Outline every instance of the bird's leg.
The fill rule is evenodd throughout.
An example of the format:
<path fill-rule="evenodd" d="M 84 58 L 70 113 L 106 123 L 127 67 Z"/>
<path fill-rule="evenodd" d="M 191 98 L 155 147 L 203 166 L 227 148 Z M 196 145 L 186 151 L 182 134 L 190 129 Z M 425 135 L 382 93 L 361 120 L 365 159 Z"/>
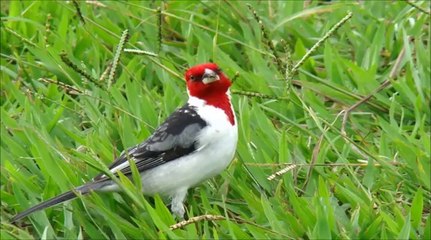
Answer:
<path fill-rule="evenodd" d="M 181 220 L 185 219 L 184 218 L 185 208 L 184 210 L 183 202 L 187 194 L 187 189 L 180 189 L 172 196 L 171 209 L 172 213 L 173 213 Z"/>

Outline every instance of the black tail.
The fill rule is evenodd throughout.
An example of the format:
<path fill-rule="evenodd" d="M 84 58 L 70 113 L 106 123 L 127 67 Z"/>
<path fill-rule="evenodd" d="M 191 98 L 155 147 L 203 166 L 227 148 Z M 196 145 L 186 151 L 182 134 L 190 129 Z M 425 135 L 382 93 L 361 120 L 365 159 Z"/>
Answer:
<path fill-rule="evenodd" d="M 31 214 L 36 211 L 44 209 L 55 205 L 77 197 L 77 193 L 84 195 L 88 193 L 92 190 L 96 190 L 104 186 L 105 185 L 109 184 L 109 181 L 106 181 L 102 182 L 94 182 L 78 187 L 73 190 L 63 193 L 46 201 L 40 203 L 24 211 L 19 213 L 16 215 L 11 219 L 11 223 L 14 223 L 19 220 Z"/>
<path fill-rule="evenodd" d="M 43 202 L 36 205 L 16 215 L 11 219 L 11 223 L 14 223 L 19 220 L 27 216 L 36 211 L 50 207 L 57 204 L 74 198 L 77 197 L 75 192 L 71 191 L 69 191 L 62 194 Z"/>

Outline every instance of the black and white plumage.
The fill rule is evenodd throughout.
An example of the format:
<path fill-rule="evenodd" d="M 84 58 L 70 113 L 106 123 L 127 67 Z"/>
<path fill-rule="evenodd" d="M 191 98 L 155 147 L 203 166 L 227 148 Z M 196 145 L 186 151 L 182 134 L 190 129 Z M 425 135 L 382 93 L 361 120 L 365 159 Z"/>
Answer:
<path fill-rule="evenodd" d="M 183 202 L 189 188 L 194 186 L 207 179 L 219 174 L 231 162 L 235 151 L 238 136 L 235 115 L 230 100 L 229 89 L 231 82 L 219 69 L 216 64 L 208 63 L 189 68 L 185 75 L 189 96 L 188 102 L 169 116 L 148 139 L 141 143 L 124 151 L 108 168 L 114 174 L 119 171 L 127 176 L 131 176 L 131 171 L 128 160 L 134 160 L 141 177 L 143 193 L 147 195 L 161 194 L 172 198 L 171 209 L 173 213 L 182 218 L 185 212 Z M 10 222 L 14 222 L 34 212 L 54 205 L 76 197 L 77 193 L 84 195 L 92 191 L 118 191 L 119 187 L 107 175 L 99 174 L 90 182 L 32 207 L 16 215 Z"/>
<path fill-rule="evenodd" d="M 207 122 L 202 119 L 197 113 L 195 107 L 186 104 L 186 105 L 178 109 L 167 118 L 164 123 L 159 126 L 155 131 L 147 140 L 140 144 L 130 148 L 123 152 L 109 167 L 112 172 L 120 171 L 127 176 L 132 173 L 128 161 L 129 158 L 134 160 L 137 168 L 141 172 L 153 168 L 170 161 L 188 155 L 196 150 L 197 138 L 200 131 L 207 126 Z M 101 174 L 93 178 L 96 181 L 108 178 L 105 175 Z"/>

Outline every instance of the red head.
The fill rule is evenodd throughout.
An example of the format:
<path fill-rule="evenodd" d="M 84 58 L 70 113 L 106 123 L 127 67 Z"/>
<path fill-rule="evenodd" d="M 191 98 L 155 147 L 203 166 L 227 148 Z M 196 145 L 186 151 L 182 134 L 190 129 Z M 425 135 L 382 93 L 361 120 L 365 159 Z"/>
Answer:
<path fill-rule="evenodd" d="M 209 105 L 223 109 L 229 118 L 230 122 L 234 125 L 234 119 L 229 97 L 228 94 L 229 87 L 231 86 L 231 82 L 220 69 L 215 63 L 206 63 L 204 64 L 196 65 L 187 70 L 185 74 L 185 78 L 187 86 L 190 96 L 198 98 L 205 101 Z"/>
<path fill-rule="evenodd" d="M 209 96 L 216 94 L 217 95 L 225 95 L 231 84 L 230 80 L 224 75 L 216 64 L 212 63 L 206 63 L 204 64 L 196 65 L 187 70 L 185 74 L 185 78 L 190 95 L 204 100 Z"/>

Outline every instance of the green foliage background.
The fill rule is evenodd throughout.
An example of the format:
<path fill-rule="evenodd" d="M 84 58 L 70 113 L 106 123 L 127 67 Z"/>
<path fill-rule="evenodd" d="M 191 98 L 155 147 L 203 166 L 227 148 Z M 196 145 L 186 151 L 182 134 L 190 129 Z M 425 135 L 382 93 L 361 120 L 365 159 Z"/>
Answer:
<path fill-rule="evenodd" d="M 430 239 L 430 27 L 429 2 L 416 1 L 427 13 L 403 1 L 183 1 L 77 2 L 83 19 L 79 17 L 73 1 L 1 1 L 1 239 L 46 238 L 68 239 L 135 238 L 227 238 L 242 239 L 337 238 Z M 217 62 L 228 76 L 235 78 L 233 99 L 239 124 L 239 142 L 236 157 L 228 169 L 219 176 L 190 191 L 186 203 L 189 217 L 207 214 L 224 216 L 226 220 L 211 221 L 203 220 L 175 230 L 168 229 L 175 221 L 160 197 L 143 198 L 133 180 L 120 179 L 126 192 L 93 194 L 31 215 L 15 226 L 8 221 L 17 212 L 88 181 L 113 160 L 123 149 L 143 141 L 165 117 L 187 100 L 182 75 L 186 67 L 211 60 Z M 62 53 L 94 78 L 98 80 L 113 59 L 122 31 L 129 28 L 130 38 L 125 47 L 154 52 L 158 57 L 123 52 L 111 87 L 105 79 L 96 84 L 88 81 L 61 60 Z M 276 66 L 273 54 L 265 42 L 272 41 L 282 64 L 295 63 L 335 24 L 350 11 L 354 16 L 332 35 L 300 68 L 290 81 Z M 352 111 L 346 125 L 346 137 L 342 135 L 342 111 L 372 92 L 373 97 Z M 269 37 L 263 39 L 261 27 L 246 4 L 253 5 Z M 286 167 L 289 162 L 292 169 L 272 180 L 266 177 Z M 268 98 L 245 95 L 238 91 L 264 93 Z M 400 67 L 393 80 L 388 77 L 396 62 Z M 378 93 L 373 92 L 387 79 L 390 85 Z M 61 84 L 68 84 L 80 92 L 66 88 Z"/>

